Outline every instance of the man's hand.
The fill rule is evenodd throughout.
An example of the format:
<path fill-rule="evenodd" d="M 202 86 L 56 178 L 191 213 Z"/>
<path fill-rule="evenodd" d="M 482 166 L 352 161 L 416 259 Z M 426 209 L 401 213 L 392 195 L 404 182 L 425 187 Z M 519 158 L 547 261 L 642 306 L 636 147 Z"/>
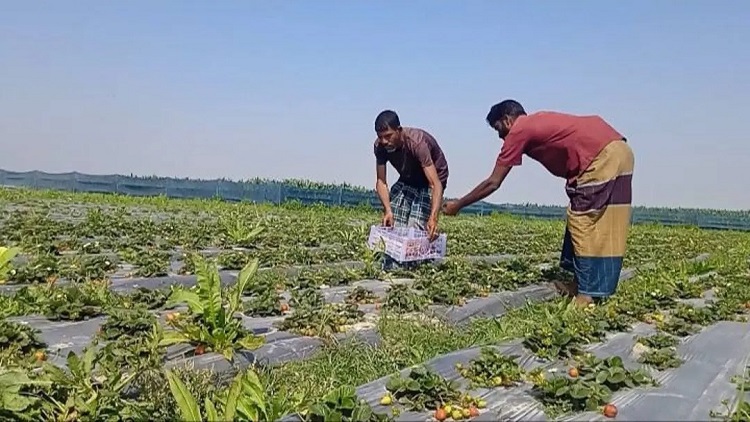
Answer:
<path fill-rule="evenodd" d="M 453 200 L 455 201 L 446 201 L 444 205 L 443 206 L 443 212 L 445 215 L 454 216 L 458 214 L 460 210 L 460 208 L 458 202 L 458 201 Z"/>
<path fill-rule="evenodd" d="M 435 240 L 438 236 L 437 230 L 438 226 L 437 217 L 430 217 L 427 222 L 426 225 L 426 231 L 428 235 L 431 242 Z"/>
<path fill-rule="evenodd" d="M 393 212 L 388 212 L 384 214 L 382 221 L 382 226 L 391 227 L 393 227 L 394 223 L 394 217 L 392 213 Z"/>

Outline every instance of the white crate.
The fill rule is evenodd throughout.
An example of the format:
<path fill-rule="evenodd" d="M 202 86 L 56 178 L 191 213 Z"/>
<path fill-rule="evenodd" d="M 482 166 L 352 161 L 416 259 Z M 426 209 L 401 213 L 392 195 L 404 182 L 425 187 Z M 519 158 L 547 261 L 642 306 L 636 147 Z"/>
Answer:
<path fill-rule="evenodd" d="M 446 252 L 446 242 L 447 238 L 445 234 L 441 234 L 432 242 L 429 241 L 427 233 L 418 229 L 412 228 L 394 227 L 396 228 L 377 226 L 372 225 L 370 232 L 368 242 L 371 249 L 378 250 L 383 252 L 398 262 L 408 262 L 440 258 L 445 256 Z"/>

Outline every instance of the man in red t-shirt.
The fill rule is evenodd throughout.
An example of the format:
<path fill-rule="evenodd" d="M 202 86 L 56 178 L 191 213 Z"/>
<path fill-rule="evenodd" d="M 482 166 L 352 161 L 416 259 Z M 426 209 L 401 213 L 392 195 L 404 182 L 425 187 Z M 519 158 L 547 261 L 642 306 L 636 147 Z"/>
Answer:
<path fill-rule="evenodd" d="M 619 281 L 630 223 L 634 156 L 624 137 L 599 116 L 579 116 L 554 112 L 538 112 L 528 115 L 520 104 L 513 100 L 505 100 L 493 106 L 485 119 L 504 141 L 492 174 L 462 198 L 445 203 L 443 210 L 446 215 L 456 215 L 460 209 L 483 199 L 498 190 L 513 166 L 521 165 L 524 154 L 539 162 L 553 175 L 566 179 L 566 192 L 570 201 L 560 263 L 561 267 L 572 272 L 575 276 L 572 283 L 555 282 L 559 290 L 574 297 L 578 304 L 587 305 L 599 299 L 608 297 L 615 293 Z"/>

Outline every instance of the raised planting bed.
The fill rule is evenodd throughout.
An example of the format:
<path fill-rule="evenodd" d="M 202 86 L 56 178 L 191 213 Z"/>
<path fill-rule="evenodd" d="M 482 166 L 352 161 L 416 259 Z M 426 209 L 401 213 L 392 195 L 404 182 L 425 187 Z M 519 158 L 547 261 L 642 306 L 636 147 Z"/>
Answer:
<path fill-rule="evenodd" d="M 560 331 L 534 331 L 525 339 L 462 350 L 440 356 L 420 365 L 402 370 L 397 377 L 390 375 L 358 387 L 355 395 L 376 413 L 389 416 L 398 421 L 447 419 L 498 420 L 603 420 L 613 417 L 612 411 L 622 420 L 704 420 L 727 399 L 735 395 L 737 386 L 731 379 L 747 367 L 750 342 L 750 325 L 731 299 L 715 298 L 717 272 L 709 271 L 677 282 L 676 287 L 685 298 L 672 299 L 661 307 L 658 289 L 648 293 L 656 301 L 646 305 L 652 312 L 639 311 L 647 323 L 638 321 L 612 329 L 613 325 L 624 321 L 612 312 L 628 315 L 628 311 L 615 302 L 584 310 L 555 305 L 549 309 L 549 323 L 566 333 L 578 324 L 584 327 L 599 321 L 609 321 L 607 325 L 570 332 L 572 337 L 562 340 L 558 335 Z M 283 421 L 303 420 L 299 415 L 289 415 Z M 431 380 L 425 381 L 425 368 Z"/>
<path fill-rule="evenodd" d="M 221 372 L 229 372 L 226 376 L 252 364 L 273 365 L 311 357 L 328 341 L 341 342 L 352 338 L 375 347 L 378 343 L 377 320 L 384 302 L 388 312 L 404 312 L 410 309 L 388 309 L 388 292 L 394 286 L 401 285 L 408 289 L 415 281 L 411 279 L 396 279 L 389 282 L 380 280 L 362 280 L 343 286 L 319 288 L 321 305 L 332 304 L 343 307 L 353 305 L 362 313 L 357 321 L 348 322 L 343 325 L 334 324 L 331 328 L 330 337 L 321 332 L 322 337 L 281 330 L 284 320 L 293 315 L 296 307 L 294 294 L 287 291 L 279 292 L 279 304 L 293 304 L 288 310 L 273 316 L 259 317 L 238 314 L 244 328 L 255 335 L 263 338 L 263 344 L 256 350 L 238 350 L 239 358 L 231 362 L 219 353 L 208 352 L 195 355 L 196 345 L 180 344 L 168 347 L 165 357 L 167 367 L 190 366 L 198 369 L 206 368 Z M 468 299 L 463 305 L 431 305 L 424 307 L 422 311 L 411 311 L 406 314 L 424 315 L 459 324 L 469 322 L 473 317 L 502 315 L 506 311 L 530 302 L 543 301 L 555 296 L 554 289 L 545 283 L 528 285 L 515 291 L 503 291 L 489 294 L 485 297 Z M 15 317 L 11 319 L 26 324 L 40 331 L 39 338 L 46 343 L 50 362 L 64 366 L 68 352 L 81 353 L 94 339 L 101 325 L 107 321 L 106 315 L 80 321 L 52 321 L 42 316 Z M 156 309 L 152 312 L 163 326 L 167 326 L 166 321 L 169 314 L 185 313 L 187 308 L 181 306 L 168 311 Z M 625 270 L 621 278 L 626 279 L 632 276 L 633 270 Z M 495 257 L 489 259 L 490 264 L 504 261 Z M 222 284 L 227 280 L 226 273 L 220 273 Z M 363 297 L 359 297 L 352 292 L 365 292 Z M 469 262 L 480 263 L 485 261 L 473 260 Z M 337 327 L 343 327 L 342 332 L 337 332 Z"/>

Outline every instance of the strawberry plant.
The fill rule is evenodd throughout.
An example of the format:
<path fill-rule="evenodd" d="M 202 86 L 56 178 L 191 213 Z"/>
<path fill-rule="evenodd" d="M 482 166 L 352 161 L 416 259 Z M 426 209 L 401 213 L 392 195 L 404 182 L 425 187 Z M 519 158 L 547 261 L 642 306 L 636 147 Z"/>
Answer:
<path fill-rule="evenodd" d="M 57 278 L 59 267 L 59 258 L 50 254 L 40 254 L 32 257 L 26 264 L 19 267 L 10 269 L 7 274 L 7 278 L 13 283 L 26 284 L 43 283 L 54 282 Z"/>
<path fill-rule="evenodd" d="M 169 268 L 169 263 L 170 253 L 156 249 L 148 249 L 142 249 L 130 255 L 131 259 L 129 262 L 136 266 L 134 275 L 138 277 L 159 277 L 167 275 Z"/>
<path fill-rule="evenodd" d="M 697 281 L 689 280 L 688 278 L 682 277 L 683 278 L 678 278 L 672 281 L 672 286 L 674 290 L 676 298 L 683 299 L 690 299 L 702 297 L 704 292 L 708 286 L 704 283 Z"/>
<path fill-rule="evenodd" d="M 626 302 L 618 301 L 617 298 L 613 298 L 605 304 L 598 306 L 593 309 L 593 318 L 600 323 L 599 325 L 602 330 L 612 332 L 621 332 L 630 331 L 636 320 L 631 311 L 630 303 Z"/>
<path fill-rule="evenodd" d="M 282 311 L 280 297 L 275 290 L 271 289 L 250 298 L 244 304 L 244 314 L 254 317 L 262 317 L 277 316 L 282 314 Z"/>
<path fill-rule="evenodd" d="M 239 270 L 248 265 L 251 260 L 251 256 L 247 252 L 239 251 L 228 251 L 220 253 L 217 257 L 217 262 L 220 267 L 225 270 Z"/>
<path fill-rule="evenodd" d="M 524 340 L 523 344 L 539 357 L 553 360 L 559 357 L 569 357 L 580 353 L 584 345 L 600 340 L 604 337 L 603 324 L 591 313 L 569 305 L 567 301 L 561 301 L 545 309 L 544 317 Z"/>
<path fill-rule="evenodd" d="M 667 348 L 671 347 L 675 347 L 679 344 L 679 340 L 673 336 L 669 335 L 665 333 L 657 333 L 647 337 L 641 337 L 637 338 L 638 342 L 650 348 L 657 349 Z"/>
<path fill-rule="evenodd" d="M 125 336 L 140 336 L 150 332 L 152 327 L 156 322 L 155 316 L 147 310 L 142 308 L 134 308 L 132 309 L 114 309 L 109 312 L 107 320 L 100 328 L 99 336 L 105 340 L 115 340 L 120 337 Z"/>
<path fill-rule="evenodd" d="M 402 284 L 393 284 L 387 291 L 383 306 L 383 308 L 397 313 L 405 313 L 418 312 L 424 309 L 429 302 L 429 299 L 412 289 L 408 285 Z"/>
<path fill-rule="evenodd" d="M 684 361 L 677 356 L 676 349 L 673 347 L 662 347 L 658 348 L 654 348 L 644 351 L 639 358 L 640 363 L 651 366 L 660 371 L 681 366 Z"/>
<path fill-rule="evenodd" d="M 195 273 L 195 263 L 196 259 L 200 259 L 200 255 L 194 252 L 187 253 L 183 253 L 181 256 L 181 265 L 178 271 L 179 274 L 184 275 L 191 275 Z"/>
<path fill-rule="evenodd" d="M 14 248 L 0 247 L 0 284 L 5 284 L 8 280 L 9 274 L 13 268 L 12 261 L 15 257 L 20 251 L 18 248 Z"/>
<path fill-rule="evenodd" d="M 128 335 L 107 339 L 102 336 L 95 338 L 93 344 L 101 346 L 98 353 L 100 366 L 111 372 L 125 371 L 132 372 L 161 370 L 164 360 L 164 348 L 159 345 L 162 335 L 159 324 L 155 324 L 147 331 L 137 332 L 133 335 Z M 107 341 L 103 345 L 99 343 L 99 339 Z"/>
<path fill-rule="evenodd" d="M 410 374 L 405 377 L 398 375 L 392 377 L 387 381 L 386 388 L 389 393 L 401 404 L 414 411 L 424 411 L 428 409 L 434 409 L 441 406 L 442 404 L 459 400 L 462 395 L 458 389 L 459 385 L 456 381 L 449 381 L 432 371 L 422 366 L 411 369 Z"/>
<path fill-rule="evenodd" d="M 679 337 L 683 337 L 688 336 L 694 334 L 699 330 L 698 326 L 685 320 L 681 318 L 671 316 L 664 321 L 657 324 L 657 327 L 661 330 L 668 333 Z"/>
<path fill-rule="evenodd" d="M 363 277 L 360 273 L 350 268 L 343 268 L 325 267 L 320 269 L 306 270 L 301 271 L 293 281 L 291 287 L 300 288 L 318 288 L 322 286 L 338 286 L 347 285 Z"/>
<path fill-rule="evenodd" d="M 346 331 L 346 327 L 362 320 L 364 313 L 358 309 L 357 305 L 347 304 L 326 304 L 320 308 L 296 308 L 294 313 L 290 316 L 284 319 L 279 325 L 279 329 L 295 332 L 307 336 L 312 336 L 329 337 L 336 333 L 342 332 Z"/>
<path fill-rule="evenodd" d="M 505 356 L 493 348 L 484 347 L 480 351 L 480 356 L 470 361 L 468 367 L 464 368 L 460 363 L 455 366 L 462 376 L 470 380 L 473 387 L 477 387 L 490 388 L 503 386 L 508 387 L 514 386 L 521 381 L 524 373 L 523 369 L 516 363 L 517 356 Z"/>
<path fill-rule="evenodd" d="M 653 380 L 648 374 L 641 370 L 633 371 L 624 368 L 621 358 L 616 356 L 605 359 L 599 359 L 593 356 L 584 355 L 575 370 L 564 376 L 558 376 L 538 381 L 534 387 L 534 392 L 547 407 L 548 412 L 552 415 L 559 413 L 567 413 L 573 411 L 594 411 L 604 404 L 608 403 L 613 393 L 626 388 L 633 388 L 637 386 L 654 384 Z"/>
<path fill-rule="evenodd" d="M 38 339 L 37 335 L 39 331 L 27 325 L 0 319 L 0 354 L 12 357 L 19 355 L 26 356 L 38 350 L 43 350 L 46 346 L 42 341 Z"/>
<path fill-rule="evenodd" d="M 285 278 L 284 274 L 279 272 L 271 272 L 267 271 L 262 273 L 258 273 L 254 279 L 254 282 L 247 286 L 246 290 L 244 292 L 245 295 L 250 296 L 260 295 L 264 294 L 270 290 L 278 292 L 282 292 L 283 290 Z"/>
<path fill-rule="evenodd" d="M 166 346 L 178 343 L 188 342 L 201 346 L 205 345 L 206 351 L 215 351 L 231 361 L 236 348 L 254 349 L 263 345 L 263 338 L 254 335 L 242 326 L 241 321 L 234 316 L 240 311 L 242 304 L 242 293 L 253 279 L 258 269 L 258 260 L 253 261 L 240 271 L 236 284 L 228 295 L 223 293 L 218 270 L 214 264 L 205 260 L 200 260 L 196 263 L 197 273 L 197 291 L 187 290 L 174 290 L 170 296 L 168 304 L 187 303 L 190 316 L 184 319 L 176 319 L 171 322 L 175 330 L 165 332 L 160 344 Z"/>
<path fill-rule="evenodd" d="M 290 305 L 294 308 L 308 308 L 313 309 L 321 307 L 324 305 L 324 296 L 317 288 L 304 288 L 303 289 L 292 291 Z"/>
<path fill-rule="evenodd" d="M 364 401 L 358 398 L 353 387 L 349 386 L 342 386 L 325 395 L 316 403 L 309 408 L 305 416 L 305 420 L 311 422 L 337 421 L 348 422 L 372 422 L 389 421 L 393 419 L 387 415 L 375 413 L 369 405 Z"/>
<path fill-rule="evenodd" d="M 346 303 L 355 304 L 371 304 L 377 302 L 378 298 L 373 291 L 360 286 L 358 286 L 350 292 L 347 296 L 345 300 Z"/>
<path fill-rule="evenodd" d="M 101 315 L 106 304 L 102 298 L 94 294 L 85 285 L 67 285 L 53 291 L 53 295 L 44 306 L 46 317 L 51 320 L 73 320 L 75 321 L 87 319 Z"/>
<path fill-rule="evenodd" d="M 83 282 L 89 280 L 101 280 L 107 277 L 108 274 L 117 268 L 116 264 L 109 258 L 102 255 L 95 255 L 97 256 L 77 257 L 70 262 L 66 262 L 64 267 L 60 269 L 60 276 L 68 280 L 75 282 Z"/>
<path fill-rule="evenodd" d="M 709 325 L 717 321 L 718 316 L 713 306 L 697 307 L 684 304 L 678 304 L 670 313 L 673 317 L 683 319 L 686 323 L 704 326 Z"/>
<path fill-rule="evenodd" d="M 158 289 L 150 289 L 143 287 L 138 287 L 132 292 L 121 298 L 124 307 L 129 307 L 142 306 L 150 310 L 154 310 L 162 308 L 166 303 L 168 299 L 168 290 Z"/>

